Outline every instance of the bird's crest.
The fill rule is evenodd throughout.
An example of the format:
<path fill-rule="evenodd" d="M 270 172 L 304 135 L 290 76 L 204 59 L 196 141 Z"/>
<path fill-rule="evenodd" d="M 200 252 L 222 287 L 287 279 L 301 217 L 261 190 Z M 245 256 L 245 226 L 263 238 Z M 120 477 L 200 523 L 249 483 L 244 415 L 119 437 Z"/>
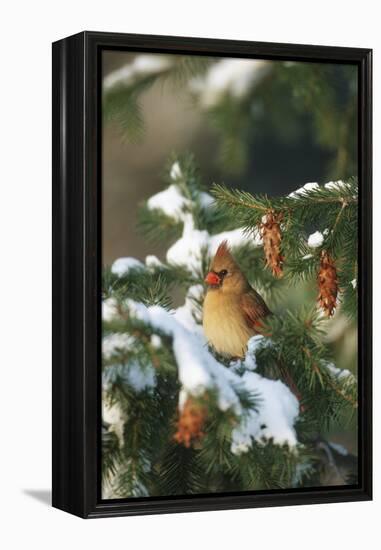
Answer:
<path fill-rule="evenodd" d="M 220 243 L 218 247 L 216 252 L 215 257 L 220 257 L 225 255 L 228 253 L 230 253 L 230 250 L 228 245 L 228 241 L 226 239 Z"/>
<path fill-rule="evenodd" d="M 219 245 L 212 261 L 211 268 L 217 272 L 223 269 L 231 269 L 235 267 L 236 263 L 233 256 L 232 256 L 230 248 L 227 240 L 223 240 Z"/>

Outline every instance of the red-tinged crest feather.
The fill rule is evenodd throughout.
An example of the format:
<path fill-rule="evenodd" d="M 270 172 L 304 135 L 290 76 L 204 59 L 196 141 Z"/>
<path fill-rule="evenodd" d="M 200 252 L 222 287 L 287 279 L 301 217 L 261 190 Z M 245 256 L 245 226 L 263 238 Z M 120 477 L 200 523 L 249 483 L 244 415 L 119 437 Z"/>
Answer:
<path fill-rule="evenodd" d="M 227 240 L 223 240 L 218 247 L 215 255 L 216 257 L 220 257 L 225 255 L 228 253 L 230 253 L 230 251 Z"/>
<path fill-rule="evenodd" d="M 229 245 L 227 240 L 223 240 L 219 245 L 212 261 L 211 266 L 211 270 L 218 272 L 224 269 L 228 270 L 228 271 L 238 267 L 233 256 L 232 256 Z"/>

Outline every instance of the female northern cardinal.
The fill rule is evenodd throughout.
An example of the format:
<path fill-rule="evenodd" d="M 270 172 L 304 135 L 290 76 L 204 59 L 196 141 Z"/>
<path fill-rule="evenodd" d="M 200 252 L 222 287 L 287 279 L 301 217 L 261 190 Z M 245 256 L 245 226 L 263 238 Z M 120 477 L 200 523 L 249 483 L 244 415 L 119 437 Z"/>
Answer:
<path fill-rule="evenodd" d="M 261 320 L 271 313 L 263 299 L 251 286 L 230 252 L 227 241 L 223 241 L 218 248 L 205 280 L 209 287 L 204 301 L 203 314 L 203 328 L 208 341 L 219 354 L 232 357 L 244 357 L 248 340 L 253 336 L 261 332 Z"/>

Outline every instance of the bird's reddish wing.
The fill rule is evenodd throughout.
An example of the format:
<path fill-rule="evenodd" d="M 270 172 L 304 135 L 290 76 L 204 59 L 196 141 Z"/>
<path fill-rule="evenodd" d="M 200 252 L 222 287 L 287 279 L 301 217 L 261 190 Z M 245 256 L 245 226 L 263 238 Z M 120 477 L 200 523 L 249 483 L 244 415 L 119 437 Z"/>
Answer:
<path fill-rule="evenodd" d="M 255 290 L 251 289 L 250 291 L 242 295 L 241 302 L 241 306 L 244 313 L 247 324 L 256 331 L 261 332 L 261 327 L 262 325 L 261 320 L 271 313 L 266 304 L 262 298 Z"/>

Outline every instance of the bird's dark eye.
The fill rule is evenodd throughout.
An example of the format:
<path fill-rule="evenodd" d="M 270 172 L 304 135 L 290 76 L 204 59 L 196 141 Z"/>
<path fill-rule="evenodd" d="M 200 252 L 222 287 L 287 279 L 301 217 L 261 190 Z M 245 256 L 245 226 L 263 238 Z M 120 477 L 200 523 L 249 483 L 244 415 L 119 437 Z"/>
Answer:
<path fill-rule="evenodd" d="M 221 277 L 225 277 L 227 274 L 228 273 L 227 270 L 223 270 L 219 272 L 219 274 Z"/>

